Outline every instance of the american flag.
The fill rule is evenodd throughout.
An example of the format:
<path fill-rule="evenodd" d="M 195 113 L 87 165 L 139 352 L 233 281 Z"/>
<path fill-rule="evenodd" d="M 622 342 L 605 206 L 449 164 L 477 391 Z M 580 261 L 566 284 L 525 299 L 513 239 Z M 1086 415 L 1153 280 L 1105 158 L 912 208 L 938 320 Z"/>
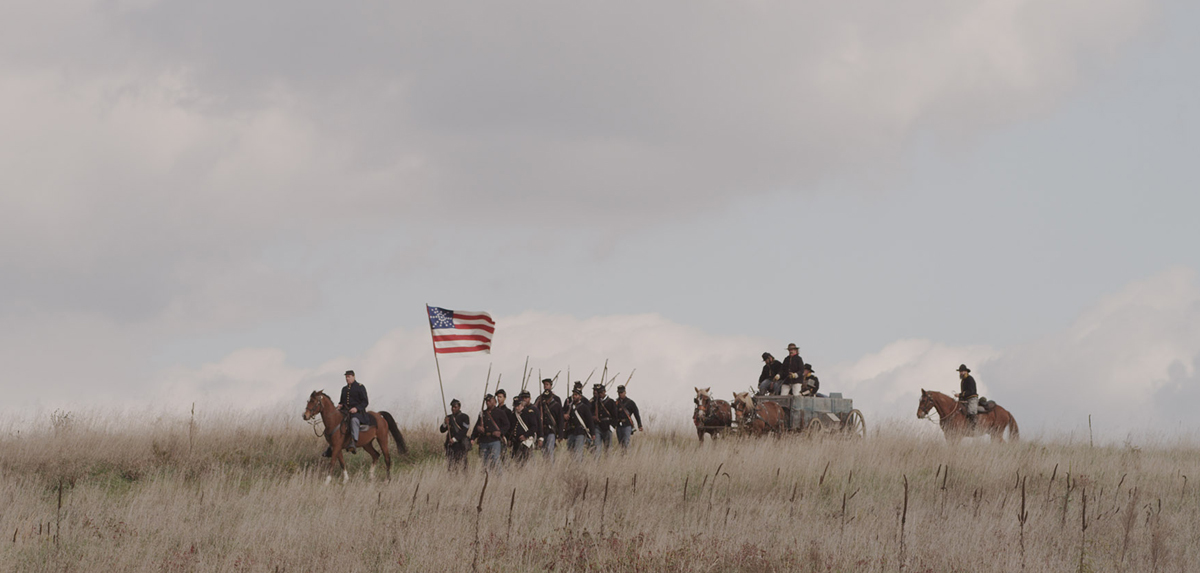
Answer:
<path fill-rule="evenodd" d="M 491 341 L 494 333 L 495 323 L 487 312 L 457 311 L 427 305 L 427 309 L 432 335 L 435 353 L 462 353 L 481 352 L 490 353 Z"/>

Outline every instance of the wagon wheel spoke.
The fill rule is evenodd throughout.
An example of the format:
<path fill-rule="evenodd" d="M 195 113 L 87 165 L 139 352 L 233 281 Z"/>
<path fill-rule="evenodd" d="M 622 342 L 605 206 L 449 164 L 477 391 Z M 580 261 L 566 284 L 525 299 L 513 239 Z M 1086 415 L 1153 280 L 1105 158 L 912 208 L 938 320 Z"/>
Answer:
<path fill-rule="evenodd" d="M 865 420 L 862 413 L 856 409 L 849 412 L 843 424 L 842 431 L 846 436 L 854 438 L 863 438 L 866 434 Z"/>

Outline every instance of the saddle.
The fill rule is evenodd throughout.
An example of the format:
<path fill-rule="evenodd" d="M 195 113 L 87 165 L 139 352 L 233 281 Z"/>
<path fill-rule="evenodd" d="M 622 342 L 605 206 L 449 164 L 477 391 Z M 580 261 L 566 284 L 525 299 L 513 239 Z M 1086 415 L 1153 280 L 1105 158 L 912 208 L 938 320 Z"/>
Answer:
<path fill-rule="evenodd" d="M 990 413 L 996 404 L 995 402 L 980 395 L 978 405 L 978 413 L 981 414 Z M 966 415 L 966 404 L 960 401 L 959 408 L 962 414 Z"/>

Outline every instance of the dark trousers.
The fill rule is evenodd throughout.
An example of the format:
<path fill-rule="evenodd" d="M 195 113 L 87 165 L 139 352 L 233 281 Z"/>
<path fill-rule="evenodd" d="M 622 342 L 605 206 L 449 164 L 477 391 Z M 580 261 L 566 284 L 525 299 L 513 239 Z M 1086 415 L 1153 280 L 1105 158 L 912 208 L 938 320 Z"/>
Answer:
<path fill-rule="evenodd" d="M 468 468 L 467 453 L 465 447 L 460 444 L 445 447 L 448 461 L 448 470 L 452 472 L 459 471 L 466 472 Z"/>

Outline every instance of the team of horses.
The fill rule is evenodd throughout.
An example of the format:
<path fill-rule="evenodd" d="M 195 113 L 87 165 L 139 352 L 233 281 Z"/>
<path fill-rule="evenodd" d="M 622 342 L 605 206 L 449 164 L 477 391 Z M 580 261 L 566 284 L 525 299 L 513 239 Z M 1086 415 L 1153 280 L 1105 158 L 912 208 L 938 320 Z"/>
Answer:
<path fill-rule="evenodd" d="M 734 420 L 748 435 L 757 436 L 771 434 L 778 435 L 787 429 L 784 409 L 778 403 L 767 401 L 756 403 L 751 392 L 733 392 L 733 403 L 713 398 L 710 388 L 697 388 L 695 392 L 693 420 L 699 441 L 703 442 L 706 433 L 715 439 L 733 427 Z M 1019 428 L 1015 419 L 1006 409 L 994 403 L 979 412 L 973 425 L 967 415 L 965 406 L 953 397 L 939 392 L 922 390 L 917 411 L 917 419 L 927 419 L 932 411 L 936 411 L 939 425 L 947 441 L 956 442 L 968 437 L 989 436 L 992 441 L 1004 441 L 1005 432 L 1012 441 L 1019 439 Z"/>

